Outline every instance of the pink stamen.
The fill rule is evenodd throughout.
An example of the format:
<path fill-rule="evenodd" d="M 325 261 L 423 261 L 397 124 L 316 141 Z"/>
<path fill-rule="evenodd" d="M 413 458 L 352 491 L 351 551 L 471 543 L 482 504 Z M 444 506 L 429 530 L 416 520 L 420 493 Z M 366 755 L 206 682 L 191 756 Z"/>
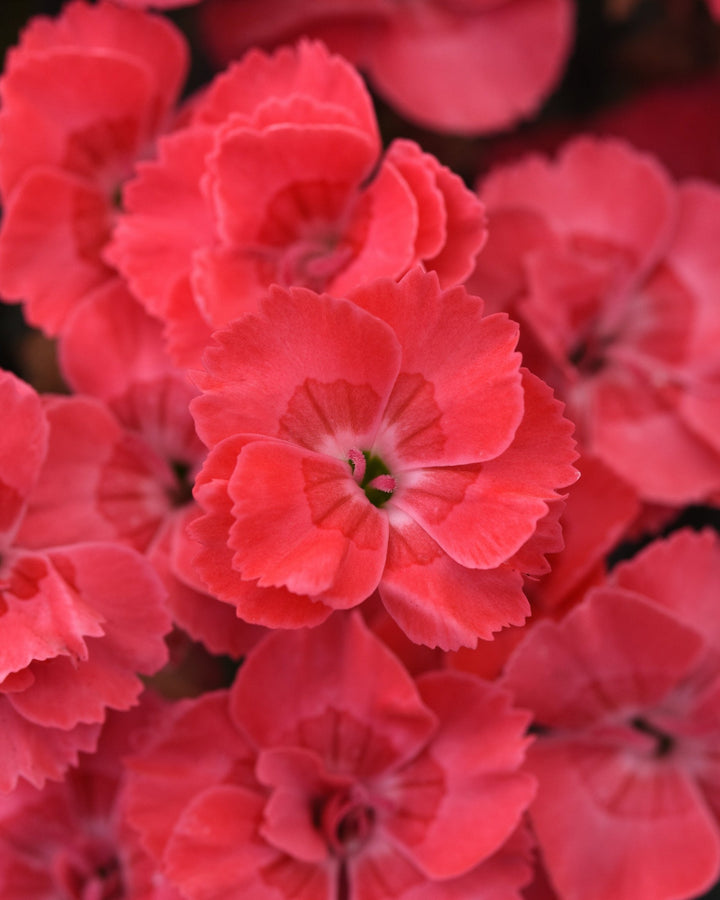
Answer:
<path fill-rule="evenodd" d="M 358 484 L 362 484 L 366 469 L 366 460 L 364 454 L 360 451 L 356 449 L 351 449 L 349 452 L 349 460 L 353 468 L 353 478 Z"/>
<path fill-rule="evenodd" d="M 367 487 L 379 490 L 387 493 L 391 493 L 395 490 L 396 484 L 395 478 L 393 476 L 386 474 L 379 475 L 370 482 Z"/>

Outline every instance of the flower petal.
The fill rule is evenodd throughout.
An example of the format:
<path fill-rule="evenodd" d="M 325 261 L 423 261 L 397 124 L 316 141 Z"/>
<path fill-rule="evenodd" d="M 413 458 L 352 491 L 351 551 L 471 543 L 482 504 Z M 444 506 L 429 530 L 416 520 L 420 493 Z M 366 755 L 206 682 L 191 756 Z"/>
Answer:
<path fill-rule="evenodd" d="M 254 441 L 244 447 L 228 484 L 234 522 L 229 532 L 228 545 L 234 552 L 233 563 L 246 579 L 258 579 L 258 586 L 286 587 L 294 593 L 311 595 L 334 607 L 342 608 L 356 605 L 370 595 L 379 582 L 385 563 L 388 530 L 387 517 L 369 501 L 360 487 L 353 481 L 349 463 L 307 451 L 283 442 Z"/>
<path fill-rule="evenodd" d="M 548 503 L 557 499 L 556 489 L 572 484 L 578 476 L 571 464 L 576 455 L 571 437 L 572 423 L 562 417 L 562 405 L 554 400 L 550 389 L 534 375 L 523 369 L 522 382 L 525 394 L 525 413 L 509 448 L 497 458 L 475 465 L 428 469 L 404 475 L 392 499 L 392 505 L 405 512 L 426 530 L 451 557 L 461 564 L 473 568 L 490 569 L 508 561 L 535 532 L 537 523 L 548 513 Z"/>
<path fill-rule="evenodd" d="M 523 592 L 521 575 L 507 568 L 486 572 L 461 566 L 445 553 L 427 533 L 410 518 L 398 512 L 392 512 L 387 564 L 379 587 L 384 606 L 411 640 L 431 646 L 439 646 L 446 650 L 454 650 L 461 646 L 476 646 L 478 637 L 487 640 L 506 625 L 522 625 L 531 610 Z"/>
<path fill-rule="evenodd" d="M 512 708 L 510 695 L 479 679 L 459 673 L 435 672 L 422 675 L 418 682 L 423 699 L 439 718 L 438 731 L 424 753 L 395 775 L 387 793 L 396 800 L 400 814 L 384 824 L 402 842 L 416 865 L 431 878 L 448 878 L 464 873 L 499 849 L 518 825 L 535 792 L 535 778 L 520 770 L 528 740 L 524 736 L 530 714 Z M 437 767 L 442 788 L 439 804 L 424 827 L 418 827 L 417 819 L 422 818 L 422 804 L 416 811 L 414 798 L 427 798 L 428 767 L 431 762 Z"/>
<path fill-rule="evenodd" d="M 196 381 L 204 393 L 190 404 L 200 436 L 209 447 L 232 434 L 249 433 L 283 437 L 316 449 L 329 450 L 343 458 L 352 447 L 369 450 L 399 367 L 401 351 L 396 338 L 387 325 L 347 301 L 297 288 L 286 291 L 274 286 L 262 304 L 259 314 L 247 316 L 215 335 L 216 346 L 210 346 L 205 355 L 206 374 L 197 374 Z"/>
<path fill-rule="evenodd" d="M 249 654 L 232 689 L 231 712 L 251 739 L 261 747 L 297 746 L 315 750 L 334 774 L 366 778 L 414 757 L 435 729 L 435 719 L 420 700 L 414 682 L 399 661 L 364 625 L 358 615 L 336 614 L 323 625 L 311 630 L 272 633 Z"/>
<path fill-rule="evenodd" d="M 415 268 L 398 283 L 383 280 L 351 292 L 350 299 L 391 325 L 403 348 L 401 375 L 391 396 L 376 447 L 393 472 L 420 466 L 465 464 L 493 458 L 506 449 L 512 440 L 524 411 L 519 371 L 520 355 L 514 352 L 518 334 L 517 325 L 502 315 L 482 316 L 482 301 L 468 295 L 462 287 L 442 292 L 436 278 Z"/>

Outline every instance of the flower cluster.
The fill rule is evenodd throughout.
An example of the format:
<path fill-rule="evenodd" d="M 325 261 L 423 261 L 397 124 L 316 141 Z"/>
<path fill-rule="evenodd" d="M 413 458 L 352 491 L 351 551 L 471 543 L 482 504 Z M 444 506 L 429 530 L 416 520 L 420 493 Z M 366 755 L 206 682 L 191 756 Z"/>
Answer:
<path fill-rule="evenodd" d="M 621 140 L 575 136 L 552 160 L 538 155 L 494 167 L 474 188 L 403 132 L 385 142 L 362 73 L 404 116 L 436 129 L 473 134 L 508 125 L 534 110 L 560 74 L 572 36 L 570 0 L 308 2 L 212 0 L 197 5 L 197 31 L 226 69 L 182 93 L 192 54 L 172 19 L 145 8 L 189 5 L 173 0 L 69 0 L 57 16 L 32 18 L 7 56 L 0 82 L 0 291 L 56 353 L 56 391 L 44 391 L 7 365 L 0 375 L 0 898 L 18 900 L 684 900 L 720 878 L 720 632 L 717 625 L 720 537 L 682 527 L 688 508 L 710 510 L 720 501 L 720 323 L 715 296 L 720 274 L 713 239 L 720 224 L 720 187 L 699 179 L 675 182 L 662 163 Z"/>

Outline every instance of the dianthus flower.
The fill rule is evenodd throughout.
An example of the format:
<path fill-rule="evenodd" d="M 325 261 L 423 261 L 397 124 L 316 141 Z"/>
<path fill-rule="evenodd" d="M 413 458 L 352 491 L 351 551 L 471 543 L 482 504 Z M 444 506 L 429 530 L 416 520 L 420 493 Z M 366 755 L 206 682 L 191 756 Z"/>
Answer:
<path fill-rule="evenodd" d="M 617 567 L 604 585 L 595 588 L 559 623 L 544 621 L 535 625 L 511 658 L 501 683 L 513 691 L 517 703 L 534 712 L 537 738 L 528 753 L 528 768 L 538 777 L 539 789 L 529 813 L 549 876 L 562 900 L 666 900 L 699 895 L 717 879 L 720 869 L 720 767 L 717 748 L 720 735 L 720 632 L 717 615 L 717 587 L 720 576 L 720 542 L 715 534 L 684 531 L 651 545 L 637 557 Z"/>
<path fill-rule="evenodd" d="M 414 682 L 396 658 L 366 629 L 358 615 L 337 614 L 317 629 L 272 633 L 251 651 L 230 689 L 178 704 L 146 749 L 129 761 L 128 816 L 167 878 L 190 900 L 212 900 L 241 896 L 261 900 L 368 900 L 379 897 L 409 900 L 450 900 L 454 897 L 487 896 L 515 900 L 528 874 L 522 844 L 511 838 L 534 791 L 534 779 L 519 770 L 528 738 L 523 736 L 528 714 L 511 708 L 509 694 L 469 676 L 444 672 L 427 673 Z"/>
<path fill-rule="evenodd" d="M 10 51 L 0 85 L 0 193 L 4 207 L 0 241 L 0 289 L 5 299 L 24 300 L 27 320 L 52 334 L 58 333 L 78 299 L 113 275 L 102 254 L 112 229 L 120 186 L 130 176 L 136 159 L 149 154 L 158 133 L 166 127 L 184 76 L 188 56 L 181 34 L 167 21 L 145 13 L 123 9 L 108 1 L 93 5 L 77 0 L 66 5 L 59 18 L 35 17 L 23 31 L 19 46 Z"/>
<path fill-rule="evenodd" d="M 267 46 L 305 34 L 318 37 L 359 66 L 367 75 L 374 88 L 405 117 L 433 130 L 472 134 L 505 128 L 535 111 L 557 82 L 570 50 L 573 27 L 573 5 L 567 0 L 424 0 L 401 4 L 390 0 L 265 0 L 207 0 L 199 11 L 208 45 L 223 62 L 236 57 L 250 45 Z"/>
<path fill-rule="evenodd" d="M 119 222 L 109 254 L 147 309 L 165 322 L 172 353 L 181 364 L 197 366 L 212 331 L 256 307 L 270 284 L 295 285 L 338 294 L 381 275 L 397 279 L 417 263 L 436 272 L 445 287 L 462 281 L 471 271 L 485 236 L 483 206 L 456 176 L 411 141 L 397 139 L 383 156 L 370 96 L 354 68 L 316 43 L 301 42 L 295 49 L 285 47 L 270 57 L 255 50 L 220 76 L 193 102 L 191 123 L 160 141 L 157 160 L 142 164 L 124 192 L 125 215 Z"/>
<path fill-rule="evenodd" d="M 154 674 L 168 657 L 163 637 L 171 625 L 163 606 L 164 593 L 159 579 L 148 562 L 131 549 L 111 543 L 83 542 L 25 548 L 20 539 L 29 498 L 41 474 L 47 450 L 49 426 L 36 392 L 9 373 L 0 373 L 0 407 L 5 417 L 0 436 L 0 791 L 12 789 L 20 775 L 38 787 L 48 778 L 60 778 L 79 752 L 93 750 L 107 708 L 126 709 L 135 703 L 143 687 L 138 674 Z M 56 513 L 61 516 L 67 511 L 59 507 Z"/>
<path fill-rule="evenodd" d="M 468 283 L 493 306 L 514 311 L 523 326 L 521 347 L 528 366 L 554 388 L 576 422 L 581 446 L 633 486 L 642 501 L 675 506 L 702 501 L 720 486 L 720 373 L 717 350 L 720 339 L 720 317 L 716 300 L 718 272 L 715 236 L 720 226 L 720 188 L 697 180 L 674 185 L 658 162 L 620 142 L 581 138 L 567 145 L 555 163 L 536 157 L 493 171 L 480 189 L 489 212 L 491 239 Z"/>
<path fill-rule="evenodd" d="M 214 336 L 216 343 L 205 355 L 206 373 L 196 375 L 203 394 L 191 404 L 199 434 L 210 449 L 194 491 L 206 515 L 194 523 L 194 534 L 204 546 L 194 563 L 211 591 L 236 605 L 242 619 L 277 628 L 321 623 L 333 609 L 355 607 L 378 588 L 386 608 L 412 640 L 446 648 L 472 644 L 508 624 L 521 624 L 529 612 L 520 574 L 535 544 L 546 536 L 541 525 L 560 488 L 574 482 L 572 428 L 546 386 L 520 367 L 516 326 L 504 314 L 482 317 L 482 302 L 459 287 L 442 292 L 435 276 L 414 269 L 399 283 L 382 279 L 339 299 L 302 289 L 272 288 L 257 314 L 245 316 Z"/>
<path fill-rule="evenodd" d="M 116 279 L 91 294 L 68 320 L 61 344 L 63 369 L 73 386 L 91 390 L 96 396 L 53 396 L 42 399 L 48 426 L 48 449 L 44 464 L 28 497 L 24 517 L 15 538 L 16 544 L 30 550 L 92 539 L 123 543 L 146 555 L 161 576 L 168 592 L 168 606 L 176 623 L 214 652 L 241 656 L 261 631 L 238 620 L 234 608 L 215 600 L 203 590 L 187 561 L 196 548 L 186 535 L 186 523 L 198 514 L 191 493 L 193 479 L 204 454 L 188 409 L 189 400 L 198 392 L 164 355 L 159 324 L 149 318 Z M 97 364 L 96 347 L 103 346 L 102 369 Z"/>
<path fill-rule="evenodd" d="M 42 791 L 22 782 L 9 794 L 0 796 L 0 895 L 5 900 L 48 900 L 58 898 L 77 900 L 182 900 L 177 891 L 166 883 L 140 845 L 136 834 L 125 822 L 121 814 L 121 790 L 124 774 L 121 756 L 139 749 L 143 730 L 149 727 L 157 702 L 149 703 L 147 696 L 144 703 L 129 712 L 108 714 L 95 754 L 80 754 L 77 767 L 68 772 L 63 782 L 46 784 Z"/>

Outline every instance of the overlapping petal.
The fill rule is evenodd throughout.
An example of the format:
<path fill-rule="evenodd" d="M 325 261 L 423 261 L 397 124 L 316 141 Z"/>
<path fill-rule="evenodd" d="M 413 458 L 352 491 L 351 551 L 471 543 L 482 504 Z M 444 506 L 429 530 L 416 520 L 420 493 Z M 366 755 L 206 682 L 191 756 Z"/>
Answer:
<path fill-rule="evenodd" d="M 436 885 L 440 897 L 457 898 L 467 887 L 486 885 L 499 900 L 517 900 L 516 888 L 527 878 L 527 843 L 515 828 L 535 786 L 532 778 L 519 770 L 527 741 L 523 736 L 528 714 L 512 709 L 507 693 L 455 672 L 427 675 L 417 687 L 398 659 L 364 626 L 358 615 L 335 615 L 324 625 L 312 630 L 272 633 L 250 652 L 231 689 L 180 704 L 162 721 L 156 738 L 132 759 L 128 795 L 128 813 L 168 878 L 193 900 L 232 897 L 239 889 L 258 899 L 285 896 L 338 900 L 347 896 L 424 898 L 423 885 Z M 476 803 L 489 804 L 494 811 L 479 828 Z"/>
<path fill-rule="evenodd" d="M 106 2 L 94 5 L 74 0 L 56 20 L 39 17 L 30 24 L 11 53 L 0 87 L 3 103 L 0 125 L 3 140 L 0 155 L 0 187 L 8 210 L 0 235 L 0 280 L 5 298 L 25 301 L 29 320 L 49 333 L 58 335 L 74 305 L 89 291 L 111 277 L 112 269 L 103 261 L 103 250 L 110 237 L 119 186 L 130 176 L 135 160 L 145 153 L 159 131 L 167 127 L 170 109 L 177 97 L 187 64 L 185 44 L 176 29 L 161 19 Z M 43 266 L 32 265 L 39 253 L 43 256 Z"/>
<path fill-rule="evenodd" d="M 718 382 L 715 357 L 718 329 L 712 287 L 716 271 L 711 236 L 720 205 L 720 194 L 708 184 L 674 184 L 658 162 L 618 141 L 578 138 L 566 145 L 553 163 L 534 157 L 491 173 L 480 191 L 492 222 L 498 220 L 498 234 L 479 261 L 471 284 L 492 294 L 491 307 L 512 307 L 524 325 L 522 347 L 529 365 L 558 391 L 578 425 L 578 434 L 586 449 L 633 487 L 641 501 L 677 506 L 700 501 L 715 492 L 719 474 L 715 428 Z M 618 221 L 617 203 L 632 197 L 627 214 Z"/>
<path fill-rule="evenodd" d="M 716 739 L 717 658 L 709 613 L 711 579 L 718 561 L 717 542 L 707 533 L 700 535 L 685 531 L 651 546 L 610 576 L 607 585 L 595 588 L 561 622 L 539 622 L 516 649 L 507 666 L 503 681 L 534 714 L 539 737 L 527 756 L 529 768 L 539 777 L 539 791 L 530 813 L 551 881 L 562 897 L 670 898 L 703 892 L 720 872 L 720 837 L 713 807 L 717 768 Z M 699 590 L 687 589 L 688 572 L 693 572 Z M 583 836 L 577 839 L 577 821 L 583 821 Z M 682 598 L 689 598 L 687 614 Z"/>
<path fill-rule="evenodd" d="M 211 447 L 235 433 L 253 433 L 285 438 L 315 450 L 331 450 L 340 457 L 352 447 L 341 449 L 347 440 L 367 442 L 373 438 L 400 364 L 400 348 L 391 328 L 346 300 L 320 299 L 313 292 L 297 288 L 286 291 L 274 287 L 263 302 L 259 314 L 243 318 L 215 336 L 216 346 L 209 348 L 205 356 L 206 372 L 195 377 L 203 393 L 191 406 L 200 437 Z"/>
<path fill-rule="evenodd" d="M 13 541 L 23 513 L 28 495 L 39 475 L 47 450 L 48 428 L 39 397 L 30 387 L 9 372 L 0 371 L 0 402 L 6 421 L 14 423 L 12 427 L 4 427 L 0 433 L 0 548 L 4 551 Z"/>

